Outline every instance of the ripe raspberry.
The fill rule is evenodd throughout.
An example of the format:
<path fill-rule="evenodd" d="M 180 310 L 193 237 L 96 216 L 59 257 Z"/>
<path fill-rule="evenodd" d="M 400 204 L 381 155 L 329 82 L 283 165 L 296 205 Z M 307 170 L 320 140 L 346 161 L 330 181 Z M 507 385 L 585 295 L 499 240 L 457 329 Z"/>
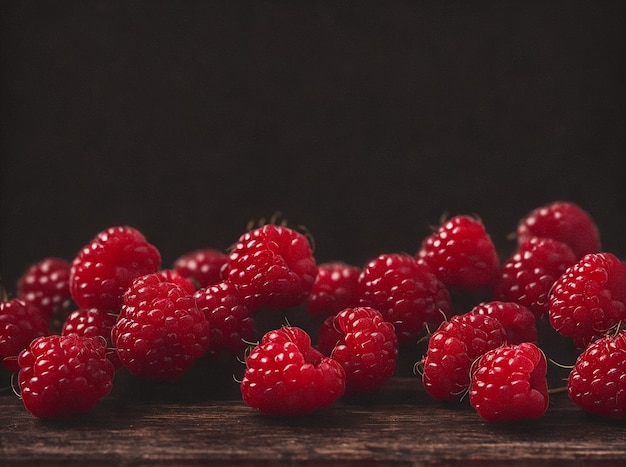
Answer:
<path fill-rule="evenodd" d="M 360 268 L 343 263 L 339 261 L 323 263 L 318 266 L 318 274 L 316 278 L 311 291 L 306 300 L 306 305 L 309 315 L 315 319 L 322 320 L 334 315 L 346 308 L 355 306 L 357 303 L 358 289 L 357 291 L 358 279 L 361 272 Z"/>
<path fill-rule="evenodd" d="M 23 404 L 28 411 L 38 418 L 59 418 L 89 411 L 97 402 L 110 393 L 115 372 L 113 365 L 106 357 L 106 349 L 101 339 L 80 337 L 76 335 L 60 336 L 56 334 L 35 339 L 18 357 L 19 369 L 18 380 Z"/>
<path fill-rule="evenodd" d="M 626 265 L 611 253 L 594 253 L 586 255 L 567 270 L 555 283 L 549 296 L 549 317 L 552 327 L 561 335 L 572 338 L 575 346 L 583 349 L 594 339 L 603 335 L 621 321 L 626 319 Z"/>
<path fill-rule="evenodd" d="M 17 362 L 15 360 L 21 351 L 27 348 L 33 339 L 50 334 L 51 332 L 48 326 L 48 322 L 42 315 L 38 309 L 33 305 L 20 299 L 13 299 L 8 301 L 0 300 L 0 359 L 5 367 L 9 369 L 15 370 Z"/>
<path fill-rule="evenodd" d="M 381 254 L 366 265 L 360 274 L 358 283 L 359 291 L 359 300 L 358 305 L 377 309 L 387 321 L 394 325 L 400 344 L 417 341 L 420 333 L 426 324 L 440 324 L 450 313 L 450 297 L 448 289 L 426 265 L 418 263 L 414 258 L 401 254 Z"/>
<path fill-rule="evenodd" d="M 107 343 L 107 356 L 114 365 L 116 369 L 120 368 L 122 364 L 116 352 L 113 348 L 111 337 L 111 331 L 117 320 L 117 315 L 96 309 L 78 309 L 70 313 L 64 322 L 60 334 L 64 336 L 72 334 L 84 337 L 89 337 L 93 338 L 100 337 Z"/>
<path fill-rule="evenodd" d="M 494 245 L 484 226 L 480 220 L 468 216 L 458 215 L 443 223 L 438 230 L 423 241 L 416 257 L 419 261 L 427 264 L 448 288 L 466 290 L 477 290 L 491 287 L 495 281 L 499 272 L 499 259 Z"/>
<path fill-rule="evenodd" d="M 223 350 L 236 355 L 243 351 L 247 346 L 246 342 L 256 341 L 257 335 L 257 328 L 251 312 L 236 288 L 231 282 L 225 281 L 197 290 L 194 296 L 199 310 L 203 312 L 209 323 L 210 333 L 208 352 L 215 354 Z"/>
<path fill-rule="evenodd" d="M 112 330 L 112 339 L 120 359 L 130 373 L 145 379 L 160 380 L 175 380 L 193 364 L 195 360 L 206 352 L 209 343 L 210 329 L 204 313 L 197 309 L 194 297 L 175 283 L 168 282 L 158 273 L 137 277 L 123 296 L 123 304 L 120 315 Z"/>
<path fill-rule="evenodd" d="M 517 238 L 520 243 L 530 237 L 545 237 L 560 241 L 568 245 L 572 250 L 578 259 L 589 253 L 597 253 L 601 251 L 601 242 L 598 228 L 590 214 L 573 202 L 557 201 L 536 208 L 530 212 L 519 221 L 517 228 Z"/>
<path fill-rule="evenodd" d="M 209 249 L 200 249 L 189 252 L 179 257 L 174 263 L 174 270 L 194 283 L 196 289 L 207 287 L 218 283 L 222 281 L 222 270 L 228 260 L 228 255 L 218 250 L 207 248 Z"/>
<path fill-rule="evenodd" d="M 161 260 L 159 251 L 153 245 L 149 244 L 141 233 L 132 227 L 112 227 L 101 232 L 87 245 L 79 252 L 72 262 L 70 276 L 70 292 L 76 304 L 81 308 L 96 308 L 117 313 L 121 307 L 123 294 L 134 278 L 146 274 L 153 273 L 159 270 Z"/>
<path fill-rule="evenodd" d="M 548 297 L 550 290 L 554 283 L 565 271 L 569 267 L 576 263 L 578 259 L 569 246 L 562 242 L 550 238 L 530 237 L 520 243 L 516 251 L 502 266 L 500 275 L 493 289 L 493 296 L 495 300 L 515 302 L 520 304 L 532 311 L 537 319 L 548 313 Z"/>
<path fill-rule="evenodd" d="M 317 266 L 308 241 L 305 236 L 289 228 L 270 224 L 245 233 L 238 240 L 229 256 L 229 260 L 226 267 L 227 278 L 236 285 L 250 308 L 254 311 L 263 306 L 272 309 L 284 309 L 297 306 L 303 303 L 310 292 L 317 274 Z"/>
<path fill-rule="evenodd" d="M 498 319 L 503 326 L 506 332 L 508 344 L 519 344 L 525 342 L 537 343 L 538 335 L 535 315 L 528 309 L 522 305 L 513 302 L 493 301 L 479 303 L 470 312 L 488 315 Z"/>
<path fill-rule="evenodd" d="M 507 345 L 487 351 L 476 363 L 473 368 L 469 395 L 470 403 L 481 417 L 487 421 L 493 422 L 500 421 L 515 421 L 526 419 L 538 418 L 544 414 L 548 407 L 549 399 L 546 374 L 547 370 L 547 361 L 542 351 L 534 343 L 523 343 L 516 345 Z"/>
<path fill-rule="evenodd" d="M 322 353 L 331 357 L 342 365 L 346 373 L 346 383 L 345 396 L 373 393 L 383 387 L 395 372 L 398 358 L 398 342 L 393 325 L 383 319 L 382 315 L 377 310 L 367 307 L 346 308 L 333 317 L 326 318 L 318 332 L 318 348 Z"/>
<path fill-rule="evenodd" d="M 346 377 L 343 367 L 336 361 L 323 355 L 311 346 L 310 336 L 303 329 L 295 327 L 284 327 L 264 334 L 259 345 L 253 348 L 246 360 L 246 368 L 241 385 L 242 396 L 247 405 L 269 415 L 304 415 L 331 405 L 344 394 Z"/>
<path fill-rule="evenodd" d="M 473 362 L 487 351 L 505 344 L 507 337 L 505 329 L 499 320 L 486 314 L 469 312 L 464 314 L 452 316 L 450 320 L 441 324 L 435 333 L 430 337 L 426 354 L 421 363 L 422 369 L 422 379 L 424 387 L 431 397 L 437 400 L 448 401 L 459 401 L 468 390 L 470 383 L 470 370 Z"/>
<path fill-rule="evenodd" d="M 48 257 L 31 265 L 17 281 L 17 297 L 36 306 L 47 320 L 51 321 L 55 317 L 59 317 L 71 306 L 71 296 L 69 287 L 70 263 L 64 259 L 53 257 Z"/>
<path fill-rule="evenodd" d="M 169 269 L 164 269 L 157 272 L 161 275 L 164 280 L 168 282 L 172 282 L 176 284 L 182 288 L 190 294 L 194 294 L 196 290 L 195 284 L 175 270 Z"/>
<path fill-rule="evenodd" d="M 626 332 L 622 331 L 615 335 L 606 335 L 591 343 L 578 357 L 574 367 L 570 373 L 568 380 L 568 393 L 571 400 L 578 406 L 590 413 L 617 419 L 626 419 Z"/>

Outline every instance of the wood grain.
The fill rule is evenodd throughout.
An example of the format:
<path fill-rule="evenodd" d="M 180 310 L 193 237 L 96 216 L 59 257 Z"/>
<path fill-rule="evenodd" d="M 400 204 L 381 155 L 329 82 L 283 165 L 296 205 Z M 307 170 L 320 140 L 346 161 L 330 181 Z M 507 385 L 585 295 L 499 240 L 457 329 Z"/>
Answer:
<path fill-rule="evenodd" d="M 413 466 L 458 464 L 467 465 L 585 465 L 617 466 L 626 463 L 626 424 L 589 415 L 574 406 L 565 393 L 553 395 L 547 413 L 540 419 L 508 424 L 492 424 L 482 421 L 468 404 L 449 405 L 432 401 L 421 387 L 417 377 L 396 376 L 383 391 L 364 400 L 341 400 L 332 407 L 302 418 L 277 418 L 261 415 L 245 405 L 239 395 L 237 383 L 232 379 L 227 382 L 222 375 L 206 371 L 199 377 L 193 374 L 174 384 L 156 384 L 136 380 L 123 372 L 117 377 L 115 390 L 89 413 L 66 420 L 46 421 L 33 418 L 10 391 L 0 397 L 0 460 L 2 465 L 27 465 L 40 462 L 46 465 L 121 465 L 125 466 L 178 465 L 231 465 L 244 466 L 305 465 Z"/>

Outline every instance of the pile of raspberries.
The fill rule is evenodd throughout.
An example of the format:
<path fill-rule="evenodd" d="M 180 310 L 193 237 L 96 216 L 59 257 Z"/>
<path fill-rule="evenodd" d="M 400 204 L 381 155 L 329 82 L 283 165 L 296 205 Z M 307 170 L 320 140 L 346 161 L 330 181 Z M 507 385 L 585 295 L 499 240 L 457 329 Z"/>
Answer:
<path fill-rule="evenodd" d="M 517 226 L 514 252 L 502 261 L 481 219 L 462 214 L 443 220 L 412 254 L 396 252 L 381 254 L 360 267 L 339 260 L 317 264 L 308 233 L 277 223 L 252 226 L 226 251 L 209 248 L 187 252 L 168 268 L 162 268 L 160 251 L 132 226 L 115 226 L 98 233 L 71 261 L 51 256 L 31 265 L 17 281 L 13 299 L 5 291 L 0 306 L 0 362 L 17 376 L 14 389 L 29 412 L 38 418 L 58 418 L 88 411 L 111 392 L 117 371 L 124 369 L 134 377 L 156 381 L 174 381 L 191 368 L 199 357 L 228 354 L 246 363 L 240 385 L 243 402 L 265 415 L 300 416 L 330 406 L 341 399 L 380 392 L 399 369 L 399 353 L 421 341 L 426 351 L 412 359 L 419 384 L 433 399 L 458 404 L 466 400 L 486 422 L 539 418 L 547 411 L 552 390 L 548 388 L 548 362 L 538 340 L 538 323 L 544 320 L 579 351 L 563 389 L 582 410 L 603 417 L 626 419 L 626 332 L 620 326 L 626 319 L 626 264 L 613 254 L 602 250 L 598 228 L 590 214 L 573 202 L 557 201 L 539 207 L 521 217 Z M 314 332 L 288 323 L 259 335 L 257 315 L 287 311 L 296 308 L 302 309 L 317 327 Z M 489 298 L 462 312 L 454 311 L 452 297 L 458 292 L 484 292 Z"/>

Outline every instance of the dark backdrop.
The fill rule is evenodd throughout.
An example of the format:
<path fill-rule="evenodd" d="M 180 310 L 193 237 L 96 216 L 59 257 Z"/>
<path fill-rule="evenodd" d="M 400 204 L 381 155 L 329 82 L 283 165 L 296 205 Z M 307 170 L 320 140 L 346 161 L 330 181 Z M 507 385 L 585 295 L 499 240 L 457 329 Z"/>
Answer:
<path fill-rule="evenodd" d="M 380 252 L 414 252 L 443 212 L 479 214 L 502 252 L 511 246 L 506 237 L 521 216 L 538 205 L 557 199 L 573 200 L 591 212 L 601 229 L 604 249 L 626 255 L 626 195 L 622 165 L 626 147 L 625 77 L 626 10 L 624 1 L 473 2 L 371 1 L 63 1 L 49 2 L 22 0 L 1 3 L 1 272 L 9 286 L 29 263 L 50 255 L 70 258 L 99 231 L 114 224 L 137 226 L 161 251 L 165 267 L 182 253 L 200 247 L 226 248 L 243 232 L 248 221 L 280 211 L 294 225 L 305 224 L 316 239 L 318 261 L 340 259 L 360 265 Z"/>

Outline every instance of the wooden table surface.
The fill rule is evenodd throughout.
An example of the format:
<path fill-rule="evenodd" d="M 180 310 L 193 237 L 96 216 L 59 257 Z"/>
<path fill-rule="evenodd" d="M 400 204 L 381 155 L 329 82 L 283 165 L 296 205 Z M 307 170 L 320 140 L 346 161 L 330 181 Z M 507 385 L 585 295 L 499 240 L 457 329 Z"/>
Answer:
<path fill-rule="evenodd" d="M 0 465 L 119 465 L 123 466 L 202 465 L 270 466 L 275 465 L 350 465 L 367 466 L 390 465 L 410 466 L 459 464 L 464 466 L 485 465 L 592 465 L 611 466 L 626 465 L 626 424 L 588 415 L 572 404 L 565 393 L 553 394 L 548 412 L 540 419 L 508 424 L 485 423 L 466 402 L 455 406 L 432 401 L 424 391 L 418 378 L 410 374 L 397 374 L 378 395 L 359 401 L 340 400 L 332 407 L 302 418 L 273 418 L 256 413 L 241 400 L 237 383 L 225 367 L 210 367 L 202 362 L 176 383 L 153 383 L 137 380 L 120 369 L 112 393 L 87 414 L 65 420 L 45 421 L 32 417 L 11 390 L 5 390 L 0 397 Z"/>

